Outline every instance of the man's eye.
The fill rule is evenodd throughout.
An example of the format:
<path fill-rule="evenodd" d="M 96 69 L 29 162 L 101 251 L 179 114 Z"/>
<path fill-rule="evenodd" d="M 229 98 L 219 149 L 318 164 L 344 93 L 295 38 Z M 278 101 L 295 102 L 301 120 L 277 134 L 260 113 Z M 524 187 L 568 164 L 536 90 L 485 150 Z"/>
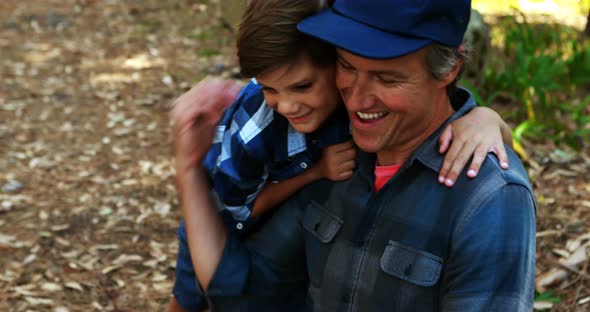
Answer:
<path fill-rule="evenodd" d="M 273 94 L 276 93 L 276 90 L 271 88 L 265 87 L 261 89 L 263 90 L 262 91 L 265 93 Z"/>
<path fill-rule="evenodd" d="M 390 85 L 396 85 L 402 83 L 399 80 L 386 77 L 378 76 L 377 75 L 377 79 L 382 83 Z"/>
<path fill-rule="evenodd" d="M 345 63 L 341 60 L 337 60 L 339 61 L 337 62 L 340 67 L 345 70 L 350 71 L 354 70 L 354 68 L 350 65 Z"/>

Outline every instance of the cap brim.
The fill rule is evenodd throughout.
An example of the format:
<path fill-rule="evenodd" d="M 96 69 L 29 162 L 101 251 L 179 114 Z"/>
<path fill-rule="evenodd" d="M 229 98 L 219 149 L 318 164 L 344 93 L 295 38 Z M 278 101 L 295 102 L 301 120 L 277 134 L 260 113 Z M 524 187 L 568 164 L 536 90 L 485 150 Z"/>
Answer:
<path fill-rule="evenodd" d="M 310 36 L 315 37 L 342 49 L 363 57 L 378 59 L 387 59 L 401 56 L 417 50 L 432 42 L 432 40 L 412 37 L 406 37 L 376 29 L 346 17 L 338 14 L 331 9 L 327 9 L 318 14 L 307 18 L 300 22 L 297 27 L 302 32 Z"/>

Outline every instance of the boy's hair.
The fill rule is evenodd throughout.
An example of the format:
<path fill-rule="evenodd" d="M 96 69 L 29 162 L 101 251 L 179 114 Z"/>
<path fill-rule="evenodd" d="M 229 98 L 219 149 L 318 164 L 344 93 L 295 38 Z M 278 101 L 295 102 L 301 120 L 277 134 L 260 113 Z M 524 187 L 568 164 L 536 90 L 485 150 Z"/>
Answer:
<path fill-rule="evenodd" d="M 246 77 L 256 77 L 285 64 L 292 65 L 305 55 L 315 66 L 325 66 L 334 64 L 335 56 L 335 50 L 332 46 L 317 39 L 308 36 L 298 31 L 297 25 L 301 20 L 326 8 L 331 0 L 249 0 L 240 24 L 237 36 L 237 51 L 241 74 Z"/>

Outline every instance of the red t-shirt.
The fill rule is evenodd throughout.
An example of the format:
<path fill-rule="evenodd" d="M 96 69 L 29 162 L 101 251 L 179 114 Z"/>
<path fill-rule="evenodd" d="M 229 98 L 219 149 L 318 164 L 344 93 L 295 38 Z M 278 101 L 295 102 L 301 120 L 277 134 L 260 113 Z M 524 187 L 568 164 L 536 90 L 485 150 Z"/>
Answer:
<path fill-rule="evenodd" d="M 397 165 L 383 166 L 375 166 L 374 175 L 375 173 L 375 180 L 374 185 L 375 189 L 375 193 L 379 191 L 400 168 L 402 164 L 395 164 Z"/>

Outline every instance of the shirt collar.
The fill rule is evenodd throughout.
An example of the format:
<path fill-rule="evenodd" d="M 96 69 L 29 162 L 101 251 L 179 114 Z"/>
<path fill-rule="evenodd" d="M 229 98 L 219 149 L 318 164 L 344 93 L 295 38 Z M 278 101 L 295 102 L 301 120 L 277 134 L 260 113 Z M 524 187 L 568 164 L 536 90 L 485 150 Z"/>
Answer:
<path fill-rule="evenodd" d="M 318 148 L 323 148 L 330 145 L 341 143 L 350 137 L 350 129 L 348 115 L 344 106 L 341 102 L 334 113 L 324 122 L 320 128 L 313 133 L 307 135 L 296 131 L 283 116 L 275 112 L 274 119 L 275 124 L 274 129 L 275 133 L 279 136 L 286 133 L 286 138 L 279 138 L 275 145 L 275 161 L 285 160 L 292 156 L 307 150 L 308 146 L 312 145 Z"/>
<path fill-rule="evenodd" d="M 444 159 L 444 155 L 439 153 L 439 144 L 438 139 L 444 129 L 448 124 L 466 114 L 472 109 L 476 107 L 477 105 L 471 93 L 467 90 L 463 88 L 457 88 L 456 92 L 450 97 L 451 103 L 456 112 L 449 118 L 433 133 L 428 137 L 425 141 L 412 155 L 406 163 L 409 167 L 416 159 L 428 167 L 437 172 L 439 171 L 442 166 Z"/>
<path fill-rule="evenodd" d="M 306 135 L 295 130 L 290 123 L 288 123 L 287 132 L 287 154 L 289 158 L 294 155 L 304 151 L 307 149 L 306 140 Z"/>

